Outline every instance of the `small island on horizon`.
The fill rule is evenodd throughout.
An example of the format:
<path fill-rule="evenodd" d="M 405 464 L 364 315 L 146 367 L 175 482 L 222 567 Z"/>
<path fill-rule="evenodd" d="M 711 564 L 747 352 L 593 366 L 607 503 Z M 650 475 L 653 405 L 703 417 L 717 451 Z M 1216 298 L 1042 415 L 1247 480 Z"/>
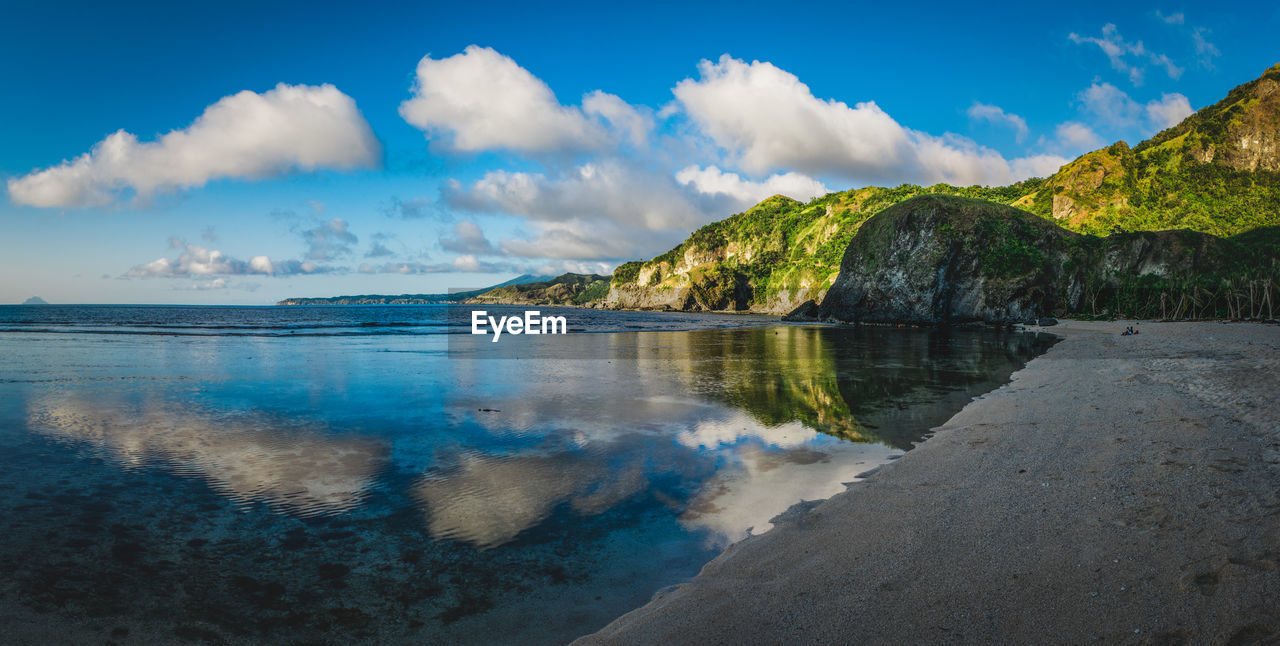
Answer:
<path fill-rule="evenodd" d="M 49 303 L 42 298 L 38 296 L 32 296 L 24 301 L 21 305 L 49 305 Z"/>

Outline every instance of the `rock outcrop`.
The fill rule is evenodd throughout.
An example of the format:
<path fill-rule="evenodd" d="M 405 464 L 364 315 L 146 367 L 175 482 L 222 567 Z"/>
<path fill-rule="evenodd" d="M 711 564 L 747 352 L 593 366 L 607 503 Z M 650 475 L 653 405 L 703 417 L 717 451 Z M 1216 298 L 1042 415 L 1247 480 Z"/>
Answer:
<path fill-rule="evenodd" d="M 1226 240 L 1191 231 L 1140 232 L 1100 237 L 1076 234 L 1034 215 L 1009 206 L 974 199 L 934 195 L 913 198 L 883 211 L 864 223 L 842 259 L 841 272 L 819 308 L 819 317 L 825 320 L 937 324 L 988 323 L 1020 323 L 1073 313 L 1106 314 L 1109 308 L 1132 307 L 1136 298 L 1150 310 L 1196 281 L 1211 284 L 1222 275 L 1234 280 L 1275 271 L 1274 257 L 1269 258 L 1280 235 L 1280 228 L 1270 227 Z"/>

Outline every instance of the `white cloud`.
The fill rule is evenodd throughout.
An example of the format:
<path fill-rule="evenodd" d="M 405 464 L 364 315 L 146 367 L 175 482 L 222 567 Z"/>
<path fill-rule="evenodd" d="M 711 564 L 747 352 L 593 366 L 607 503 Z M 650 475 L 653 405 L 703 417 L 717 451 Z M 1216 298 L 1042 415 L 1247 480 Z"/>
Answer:
<path fill-rule="evenodd" d="M 1187 97 L 1177 93 L 1167 93 L 1162 95 L 1161 99 L 1148 102 L 1145 107 L 1147 117 L 1151 125 L 1158 131 L 1175 125 L 1194 113 Z"/>
<path fill-rule="evenodd" d="M 583 109 L 586 114 L 598 116 L 606 120 L 615 129 L 626 133 L 633 145 L 639 148 L 646 146 L 654 124 L 653 118 L 649 112 L 630 105 L 617 96 L 597 90 L 586 95 L 583 100 Z"/>
<path fill-rule="evenodd" d="M 448 251 L 465 254 L 493 254 L 496 250 L 476 223 L 469 221 L 460 221 L 455 224 L 453 235 L 441 237 L 439 241 L 442 248 Z"/>
<path fill-rule="evenodd" d="M 953 135 L 936 136 L 903 127 L 873 102 L 857 103 L 852 107 L 840 101 L 819 99 L 794 75 L 767 62 L 748 63 L 725 55 L 715 62 L 704 60 L 699 64 L 700 80 L 684 79 L 673 90 L 679 105 L 703 133 L 734 157 L 732 161 L 750 173 L 762 174 L 782 169 L 793 169 L 812 175 L 837 174 L 858 182 L 948 182 L 962 184 L 1002 184 L 1017 180 L 1013 164 L 994 151 Z"/>
<path fill-rule="evenodd" d="M 1167 24 L 1173 24 L 1180 25 L 1185 23 L 1185 16 L 1183 13 L 1179 12 L 1167 15 L 1163 14 L 1160 10 L 1156 10 L 1155 15 L 1161 20 Z"/>
<path fill-rule="evenodd" d="M 561 105 L 548 85 L 506 56 L 492 49 L 471 45 L 463 53 L 439 60 L 426 56 L 418 63 L 413 97 L 400 104 L 399 113 L 406 121 L 432 135 L 446 131 L 452 135 L 450 144 L 455 150 L 472 152 L 491 149 L 508 149 L 526 152 L 591 149 L 599 147 L 605 133 L 598 123 L 588 119 L 579 108 Z"/>
<path fill-rule="evenodd" d="M 478 260 L 474 255 L 464 254 L 447 263 L 393 262 L 376 265 L 365 263 L 360 264 L 355 270 L 360 274 L 393 274 L 408 275 L 469 272 L 486 273 L 499 273 L 522 272 L 517 266 L 511 263 L 503 262 L 488 262 Z"/>
<path fill-rule="evenodd" d="M 1016 177 L 1047 177 L 1055 173 L 1070 160 L 1064 157 L 1053 154 L 1041 154 L 1015 159 L 1012 163 L 1012 170 Z"/>
<path fill-rule="evenodd" d="M 1095 83 L 1078 95 L 1083 107 L 1103 126 L 1115 130 L 1138 128 L 1145 136 L 1176 124 L 1194 112 L 1186 96 L 1178 93 L 1165 93 L 1159 98 L 1141 105 L 1122 90 L 1108 83 Z"/>
<path fill-rule="evenodd" d="M 1221 52 L 1213 43 L 1208 41 L 1205 36 L 1207 30 L 1203 28 L 1197 28 L 1192 31 L 1192 37 L 1196 52 L 1198 62 L 1206 69 L 1214 69 L 1213 59 L 1217 57 L 1221 56 Z"/>
<path fill-rule="evenodd" d="M 1114 24 L 1109 23 L 1103 26 L 1100 37 L 1092 37 L 1082 36 L 1074 32 L 1069 34 L 1068 39 L 1077 44 L 1093 43 L 1107 56 L 1113 69 L 1126 74 L 1133 85 L 1138 86 L 1143 83 L 1146 65 L 1150 64 L 1165 68 L 1168 78 L 1179 79 L 1184 70 L 1176 65 L 1166 54 L 1148 51 L 1142 41 L 1132 42 L 1125 41 Z M 1135 58 L 1133 62 L 1127 59 L 1131 56 Z"/>
<path fill-rule="evenodd" d="M 536 275 L 548 275 L 557 276 L 564 273 L 611 275 L 615 265 L 611 263 L 601 262 L 565 260 L 556 260 L 537 265 L 530 265 L 520 272 Z"/>
<path fill-rule="evenodd" d="M 645 259 L 673 247 L 689 235 L 689 229 L 673 229 L 661 231 L 649 231 L 606 220 L 575 219 L 561 222 L 535 222 L 535 234 L 527 238 L 503 238 L 498 245 L 504 255 L 524 258 L 584 261 L 588 260 L 605 261 L 624 259 Z"/>
<path fill-rule="evenodd" d="M 675 178 L 681 184 L 690 186 L 700 193 L 711 195 L 725 195 L 744 205 L 755 204 L 771 196 L 779 194 L 801 201 L 805 201 L 832 192 L 820 182 L 803 174 L 792 172 L 772 175 L 759 182 L 750 181 L 735 173 L 723 171 L 715 166 L 700 168 L 696 166 L 689 166 L 676 173 Z"/>
<path fill-rule="evenodd" d="M 177 258 L 160 258 L 154 261 L 133 267 L 125 275 L 129 277 L 180 277 L 259 274 L 268 275 L 317 274 L 337 271 L 333 267 L 318 265 L 312 262 L 295 260 L 273 261 L 267 256 L 255 256 L 247 262 L 226 255 L 221 251 L 188 244 Z"/>
<path fill-rule="evenodd" d="M 1058 142 L 1069 150 L 1078 151 L 1085 151 L 1095 149 L 1105 141 L 1085 124 L 1073 121 L 1063 123 L 1057 126 L 1055 133 Z"/>
<path fill-rule="evenodd" d="M 189 289 L 199 291 L 225 289 L 229 287 L 229 282 L 224 278 L 218 278 L 211 280 L 192 284 Z"/>
<path fill-rule="evenodd" d="M 335 217 L 314 227 L 300 232 L 308 248 L 306 258 L 310 260 L 332 260 L 351 254 L 352 246 L 358 243 L 358 238 L 348 230 L 349 224 L 345 220 Z"/>
<path fill-rule="evenodd" d="M 167 133 L 154 142 L 140 142 L 134 134 L 119 130 L 95 145 L 91 151 L 72 160 L 7 181 L 10 198 L 14 203 L 42 207 L 83 207 L 109 204 L 131 189 L 139 199 L 146 200 L 157 192 L 196 187 L 219 178 L 260 179 L 296 170 L 347 169 L 377 166 L 382 148 L 352 99 L 331 85 L 314 86 L 281 84 L 263 94 L 245 91 L 226 97 L 211 105 L 189 127 Z"/>
<path fill-rule="evenodd" d="M 1104 82 L 1092 84 L 1078 95 L 1085 110 L 1093 115 L 1101 124 L 1114 129 L 1122 129 L 1136 126 L 1143 115 L 1142 106 L 1129 97 L 1127 93 L 1113 85 Z"/>
<path fill-rule="evenodd" d="M 674 178 L 617 158 L 609 158 L 577 166 L 557 176 L 523 172 L 491 171 L 468 187 L 456 183 L 445 187 L 442 193 L 444 201 L 450 207 L 479 212 L 500 212 L 541 221 L 563 221 L 578 218 L 610 220 L 649 230 L 688 228 L 705 221 L 709 214 L 692 201 L 690 192 L 675 182 Z"/>
<path fill-rule="evenodd" d="M 976 102 L 967 110 L 968 116 L 974 120 L 985 121 L 996 124 L 1005 125 L 1014 130 L 1017 142 L 1022 142 L 1028 134 L 1029 129 L 1024 118 L 1014 113 L 1008 113 L 998 106 Z"/>

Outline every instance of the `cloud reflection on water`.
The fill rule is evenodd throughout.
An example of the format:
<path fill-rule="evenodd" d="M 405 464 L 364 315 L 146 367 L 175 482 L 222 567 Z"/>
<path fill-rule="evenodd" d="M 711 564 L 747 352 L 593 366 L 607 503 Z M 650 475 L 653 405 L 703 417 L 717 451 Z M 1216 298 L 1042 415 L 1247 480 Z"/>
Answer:
<path fill-rule="evenodd" d="M 136 404 L 118 400 L 51 396 L 30 401 L 28 408 L 28 427 L 56 440 L 87 444 L 132 468 L 159 462 L 178 474 L 202 477 L 215 490 L 238 502 L 263 502 L 302 516 L 341 513 L 357 506 L 387 460 L 387 449 L 381 442 L 367 438 L 337 437 L 310 427 L 286 425 L 266 415 L 253 413 L 217 415 L 153 399 Z"/>

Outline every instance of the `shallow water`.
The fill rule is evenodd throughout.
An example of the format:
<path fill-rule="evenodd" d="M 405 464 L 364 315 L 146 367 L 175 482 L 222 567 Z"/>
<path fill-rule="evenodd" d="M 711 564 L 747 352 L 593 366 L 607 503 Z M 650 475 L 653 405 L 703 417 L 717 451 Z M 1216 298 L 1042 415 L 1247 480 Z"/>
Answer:
<path fill-rule="evenodd" d="M 442 308 L 401 306 L 336 308 L 114 308 L 0 308 L 0 509 L 11 526 L 0 540 L 0 610 L 17 639 L 144 643 L 203 640 L 254 643 L 564 643 L 647 601 L 657 589 L 688 579 L 730 542 L 769 529 L 770 519 L 797 502 L 830 497 L 860 474 L 899 455 L 971 399 L 998 386 L 1050 341 L 1033 335 L 988 332 L 780 325 L 759 317 L 567 311 L 573 329 L 590 332 L 543 339 L 542 352 L 519 352 L 519 358 L 458 344 Z"/>

